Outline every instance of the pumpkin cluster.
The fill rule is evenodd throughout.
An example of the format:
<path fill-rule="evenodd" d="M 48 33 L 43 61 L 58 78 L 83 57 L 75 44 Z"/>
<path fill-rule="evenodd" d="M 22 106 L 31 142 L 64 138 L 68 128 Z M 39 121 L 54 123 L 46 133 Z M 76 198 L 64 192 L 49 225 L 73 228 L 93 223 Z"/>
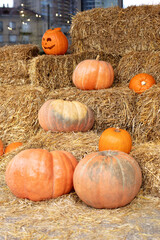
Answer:
<path fill-rule="evenodd" d="M 16 197 L 29 199 L 33 201 L 38 201 L 55 198 L 68 193 L 74 189 L 81 200 L 91 207 L 100 208 L 116 208 L 124 206 L 132 201 L 139 191 L 142 183 L 142 175 L 141 170 L 136 160 L 129 155 L 132 147 L 132 139 L 130 134 L 124 129 L 110 127 L 102 132 L 99 139 L 99 151 L 88 154 L 79 161 L 70 152 L 58 150 L 49 152 L 45 149 L 27 149 L 20 152 L 11 160 L 7 166 L 5 176 L 6 182 L 11 191 Z M 69 101 L 61 99 L 48 99 L 40 108 L 38 114 L 38 120 L 40 125 L 45 131 L 58 132 L 85 132 L 92 129 L 95 119 L 93 110 L 89 106 L 77 101 Z M 109 62 L 100 61 L 98 55 L 96 59 L 87 59 L 79 63 L 73 71 L 72 80 L 74 85 L 81 90 L 96 90 L 105 89 L 111 87 L 114 81 L 114 70 Z M 68 40 L 59 28 L 47 30 L 43 36 L 42 41 L 42 47 L 45 53 L 51 55 L 58 55 L 65 54 L 68 48 Z M 153 77 L 147 74 L 141 73 L 132 78 L 128 87 L 137 93 L 141 93 L 156 83 Z M 21 143 L 14 143 L 6 148 L 5 152 L 9 151 L 21 145 Z M 0 154 L 3 154 L 3 143 L 0 141 Z"/>

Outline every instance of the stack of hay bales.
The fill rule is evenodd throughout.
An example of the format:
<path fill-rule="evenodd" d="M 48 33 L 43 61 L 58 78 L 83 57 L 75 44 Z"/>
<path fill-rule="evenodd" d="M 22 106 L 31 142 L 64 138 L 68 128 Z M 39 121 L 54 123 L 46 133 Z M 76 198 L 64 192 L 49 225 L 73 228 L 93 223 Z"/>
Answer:
<path fill-rule="evenodd" d="M 74 17 L 70 31 L 71 36 L 72 40 L 71 49 L 73 52 L 77 53 L 85 51 L 92 50 L 104 51 L 108 53 L 112 53 L 124 56 L 123 55 L 132 51 L 150 51 L 159 49 L 159 30 L 160 26 L 159 15 L 159 11 L 160 5 L 144 5 L 140 6 L 133 6 L 123 9 L 117 7 L 105 8 L 97 8 L 84 12 L 80 12 Z"/>
<path fill-rule="evenodd" d="M 30 82 L 28 70 L 30 60 L 39 54 L 39 49 L 36 45 L 28 44 L 27 45 L 23 44 L 21 45 L 17 45 L 5 46 L 0 48 L 0 85 L 4 85 L 7 84 L 17 86 L 17 85 L 30 84 Z"/>
<path fill-rule="evenodd" d="M 159 83 L 159 52 L 158 47 L 159 41 L 157 37 L 159 27 L 158 16 L 160 5 L 156 6 L 148 6 L 130 7 L 126 9 L 122 9 L 115 7 L 104 9 L 94 9 L 77 14 L 73 19 L 71 30 L 72 43 L 71 47 L 73 53 L 60 56 L 38 55 L 38 48 L 33 45 L 8 46 L 0 49 L 3 52 L 2 65 L 5 69 L 5 60 L 8 64 L 15 61 L 21 61 L 26 64 L 26 71 L 23 70 L 23 79 L 21 73 L 17 72 L 17 76 L 12 70 L 12 77 L 1 75 L 2 88 L 0 92 L 1 106 L 1 138 L 6 144 L 13 141 L 22 141 L 26 143 L 18 150 L 4 157 L 4 166 L 13 155 L 22 149 L 31 148 L 45 148 L 49 150 L 68 150 L 74 154 L 80 160 L 85 154 L 98 150 L 98 143 L 99 137 L 102 131 L 109 127 L 118 127 L 128 130 L 132 136 L 134 146 L 133 153 L 138 162 L 140 152 L 138 147 L 138 143 L 147 144 L 148 140 L 154 142 L 158 140 L 159 136 L 156 131 L 160 124 L 159 119 L 159 97 L 160 89 L 158 85 L 154 86 L 143 94 L 139 96 L 128 88 L 128 84 L 131 77 L 142 71 L 152 74 Z M 44 102 L 49 99 L 61 99 L 68 100 L 76 100 L 86 104 L 94 110 L 95 116 L 95 123 L 93 128 L 90 132 L 84 133 L 47 133 L 41 129 L 38 120 L 38 111 Z M 115 74 L 114 84 L 108 89 L 84 91 L 76 88 L 72 82 L 72 74 L 77 64 L 83 60 L 88 59 L 94 59 L 99 55 L 100 59 L 111 63 L 113 67 Z M 149 171 L 152 172 L 154 163 L 151 168 L 143 166 L 143 160 L 141 163 L 142 172 L 146 179 L 149 177 Z M 147 188 L 147 193 L 152 193 L 152 181 L 143 184 L 144 192 Z M 158 183 L 159 179 L 158 174 L 155 170 L 154 174 Z M 151 144 L 149 149 L 156 145 Z M 3 74 L 3 69 L 1 69 L 0 74 Z"/>
<path fill-rule="evenodd" d="M 0 134 L 5 147 L 10 142 L 19 141 L 24 142 L 22 146 L 11 152 L 3 155 L 0 159 L 0 183 L 1 199 L 3 216 L 0 229 L 0 234 L 11 239 L 17 237 L 27 239 L 57 238 L 61 239 L 74 237 L 75 229 L 83 229 L 82 234 L 87 238 L 83 231 L 90 233 L 95 239 L 94 228 L 99 239 L 104 239 L 101 234 L 108 225 L 107 236 L 113 236 L 125 238 L 129 231 L 138 228 L 137 224 L 133 225 L 133 218 L 141 217 L 144 205 L 147 205 L 147 215 L 154 214 L 159 202 L 156 198 L 148 198 L 141 195 L 146 193 L 160 198 L 160 161 L 160 136 L 159 132 L 160 124 L 160 84 L 154 86 L 141 95 L 136 94 L 128 88 L 129 78 L 142 71 L 152 74 L 158 83 L 160 81 L 159 40 L 158 36 L 160 27 L 159 16 L 160 5 L 155 6 L 142 6 L 123 9 L 116 7 L 105 9 L 95 9 L 80 13 L 75 16 L 71 25 L 72 49 L 73 53 L 61 56 L 38 55 L 38 46 L 30 45 L 6 46 L 0 49 L 1 56 L 0 63 Z M 73 192 L 54 200 L 43 201 L 39 203 L 34 203 L 28 200 L 20 199 L 13 196 L 7 187 L 5 181 L 5 174 L 6 166 L 11 159 L 22 150 L 32 148 L 43 148 L 49 151 L 58 150 L 70 151 L 79 161 L 87 154 L 98 151 L 98 143 L 101 132 L 109 127 L 119 127 L 127 130 L 132 134 L 133 146 L 130 154 L 136 159 L 141 168 L 143 176 L 143 183 L 140 194 L 127 206 L 120 209 L 110 210 L 101 210 L 90 208 L 83 204 Z M 95 114 L 94 128 L 87 132 L 54 133 L 43 131 L 38 122 L 38 112 L 43 103 L 49 99 L 61 99 L 68 100 L 77 100 L 92 108 Z M 84 91 L 76 88 L 72 82 L 72 74 L 77 64 L 86 59 L 94 59 L 100 54 L 100 60 L 109 61 L 113 67 L 115 74 L 114 84 L 108 89 Z M 93 229 L 88 231 L 88 224 L 94 223 Z M 127 221 L 132 214 L 131 229 Z M 66 230 L 66 220 L 72 225 L 67 225 L 69 230 Z M 104 219 L 111 219 L 107 222 L 103 226 Z M 157 233 L 153 234 L 152 238 L 156 239 Z M 114 224 L 113 232 L 109 227 Z M 97 233 L 97 229 L 103 230 Z M 92 220 L 95 215 L 95 221 Z"/>

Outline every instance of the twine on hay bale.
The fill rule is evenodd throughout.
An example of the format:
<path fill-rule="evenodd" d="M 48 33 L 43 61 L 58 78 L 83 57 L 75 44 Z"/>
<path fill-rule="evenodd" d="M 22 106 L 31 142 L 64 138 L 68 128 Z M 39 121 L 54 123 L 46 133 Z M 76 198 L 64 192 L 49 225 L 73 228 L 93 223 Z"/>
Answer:
<path fill-rule="evenodd" d="M 117 77 L 120 84 L 129 84 L 130 81 L 132 77 L 133 77 L 137 74 L 142 73 L 146 73 L 152 75 L 155 79 L 157 83 L 160 82 L 160 51 L 134 51 L 125 55 L 121 58 L 117 67 Z"/>
<path fill-rule="evenodd" d="M 0 48 L 0 62 L 9 61 L 26 60 L 28 60 L 32 58 L 37 56 L 38 55 L 40 50 L 39 49 L 37 45 L 29 44 L 20 44 L 16 45 L 7 45 Z"/>
<path fill-rule="evenodd" d="M 19 86 L 10 86 L 5 85 L 4 87 L 0 86 L 0 132 L 1 140 L 6 144 L 9 142 L 20 141 L 24 141 L 37 132 L 39 128 L 38 115 L 38 111 L 40 107 L 44 101 L 44 89 L 39 87 L 33 87 L 29 85 Z"/>
<path fill-rule="evenodd" d="M 143 94 L 137 95 L 137 98 L 135 107 L 136 109 L 134 123 L 133 129 L 134 127 L 133 135 L 135 140 L 139 142 L 151 141 L 151 140 L 155 141 L 160 139 L 160 88 L 160 84 L 154 84 L 150 89 L 146 90 Z"/>
<path fill-rule="evenodd" d="M 116 68 L 120 59 L 120 56 L 113 55 L 111 54 L 107 54 L 101 51 L 102 52 L 93 51 L 95 52 L 89 52 L 88 51 L 78 54 L 73 54 L 61 55 L 57 56 L 45 55 L 39 56 L 35 58 L 30 62 L 29 73 L 29 74 L 32 84 L 37 85 L 35 86 L 39 85 L 46 88 L 51 89 L 63 88 L 64 87 L 73 86 L 72 79 L 72 75 L 74 70 L 77 65 L 77 64 L 86 59 L 96 59 L 97 55 L 99 55 L 101 60 L 109 62 L 112 66 L 114 70 L 115 74 L 115 83 L 116 81 Z"/>
<path fill-rule="evenodd" d="M 150 194 L 154 196 L 160 197 L 160 141 L 158 142 L 147 142 L 139 144 L 136 144 L 131 152 L 131 155 L 136 159 L 140 166 L 142 171 L 143 178 L 142 183 L 142 187 L 145 193 Z"/>
<path fill-rule="evenodd" d="M 70 34 L 72 39 L 72 43 L 70 48 L 72 52 L 78 53 L 87 50 L 102 50 L 109 53 L 114 53 L 118 54 L 123 55 L 131 51 L 150 50 L 159 50 L 159 32 L 160 24 L 159 17 L 160 5 L 143 5 L 141 6 L 131 6 L 124 9 L 118 7 L 102 8 L 95 8 L 87 11 L 79 12 L 74 16 L 72 22 L 70 30 Z"/>
<path fill-rule="evenodd" d="M 48 92 L 48 97 L 46 94 L 46 100 L 51 99 L 60 99 L 72 101 L 74 100 L 79 101 L 83 103 L 92 108 L 95 114 L 95 121 L 93 129 L 97 131 L 102 131 L 109 127 L 117 127 L 124 128 L 127 130 L 132 131 L 131 126 L 132 128 L 132 122 L 134 117 L 135 107 L 135 94 L 127 87 L 113 87 L 108 89 L 96 90 L 92 90 L 86 91 L 78 89 L 74 87 L 68 88 L 63 88 Z"/>

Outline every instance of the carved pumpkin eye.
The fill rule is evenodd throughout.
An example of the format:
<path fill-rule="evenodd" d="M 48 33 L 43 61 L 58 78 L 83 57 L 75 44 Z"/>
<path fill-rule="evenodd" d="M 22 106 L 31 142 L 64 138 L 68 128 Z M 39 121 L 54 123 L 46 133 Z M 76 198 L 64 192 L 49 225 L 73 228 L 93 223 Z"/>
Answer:
<path fill-rule="evenodd" d="M 51 38 L 47 38 L 47 42 L 52 40 L 51 39 Z"/>
<path fill-rule="evenodd" d="M 43 38 L 43 41 L 45 41 L 45 38 Z"/>

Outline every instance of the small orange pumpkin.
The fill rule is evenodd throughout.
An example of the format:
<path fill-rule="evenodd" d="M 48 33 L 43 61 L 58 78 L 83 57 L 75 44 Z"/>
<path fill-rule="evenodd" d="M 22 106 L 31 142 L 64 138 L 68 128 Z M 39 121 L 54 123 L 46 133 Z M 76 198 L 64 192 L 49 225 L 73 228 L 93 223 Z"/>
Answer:
<path fill-rule="evenodd" d="M 33 201 L 38 201 L 47 199 L 56 198 L 71 191 L 73 187 L 73 173 L 75 168 L 78 163 L 76 159 L 71 153 L 64 151 L 55 151 L 49 152 L 44 149 L 28 149 L 20 152 L 11 160 L 7 166 L 6 170 L 5 177 L 6 182 L 12 193 L 16 196 L 20 198 L 25 198 L 29 199 Z"/>
<path fill-rule="evenodd" d="M 42 48 L 45 53 L 49 55 L 62 55 L 66 53 L 68 49 L 68 41 L 66 36 L 61 32 L 61 28 L 57 28 L 53 29 L 48 29 L 44 34 L 42 38 Z"/>
<path fill-rule="evenodd" d="M 23 144 L 21 143 L 23 142 L 12 142 L 14 143 L 10 143 L 5 149 L 5 153 L 8 153 L 14 150 Z"/>
<path fill-rule="evenodd" d="M 60 99 L 50 99 L 43 104 L 38 113 L 38 117 L 40 126 L 46 131 L 50 130 L 53 132 L 69 132 L 73 131 L 77 132 L 80 131 L 85 132 L 91 129 L 93 125 L 94 121 L 94 114 L 92 110 L 84 104 L 80 102 L 76 101 L 67 101 Z"/>
<path fill-rule="evenodd" d="M 95 208 L 116 208 L 124 206 L 132 201 L 139 191 L 142 183 L 142 175 L 141 170 L 136 160 L 129 155 L 123 152 L 117 151 L 112 151 L 107 151 L 97 152 L 89 154 L 79 162 L 75 169 L 73 177 L 73 182 L 75 191 L 81 200 L 85 202 L 86 204 Z"/>
<path fill-rule="evenodd" d="M 136 75 L 130 80 L 129 84 L 129 88 L 133 90 L 135 92 L 139 94 L 143 93 L 145 91 L 150 88 L 153 84 L 156 84 L 156 82 L 154 78 L 150 75 L 146 73 L 141 73 Z"/>
<path fill-rule="evenodd" d="M 110 150 L 118 150 L 123 152 L 128 153 L 131 151 L 132 145 L 132 141 L 131 136 L 126 130 L 117 128 L 107 128 L 101 135 L 99 141 L 99 151 Z"/>
<path fill-rule="evenodd" d="M 88 59 L 81 62 L 77 65 L 73 73 L 72 79 L 75 86 L 80 89 L 84 90 L 103 89 L 108 88 L 113 84 L 114 78 L 114 72 L 112 67 L 110 63 L 103 61 L 99 61 L 99 55 L 96 60 L 92 59 Z"/>
<path fill-rule="evenodd" d="M 2 156 L 4 152 L 3 145 L 3 143 L 1 139 L 0 142 L 0 156 Z"/>

